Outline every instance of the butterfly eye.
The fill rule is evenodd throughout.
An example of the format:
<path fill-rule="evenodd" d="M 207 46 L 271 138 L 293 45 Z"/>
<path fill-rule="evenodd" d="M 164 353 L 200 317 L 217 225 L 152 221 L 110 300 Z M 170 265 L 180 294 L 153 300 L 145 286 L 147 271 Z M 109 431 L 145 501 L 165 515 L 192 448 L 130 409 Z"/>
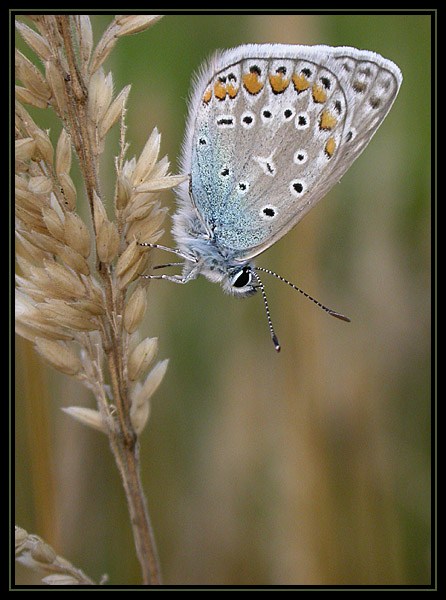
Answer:
<path fill-rule="evenodd" d="M 232 279 L 231 283 L 233 287 L 238 288 L 242 288 L 250 284 L 252 280 L 252 275 L 251 271 L 249 267 L 243 267 L 242 269 L 236 272 Z"/>

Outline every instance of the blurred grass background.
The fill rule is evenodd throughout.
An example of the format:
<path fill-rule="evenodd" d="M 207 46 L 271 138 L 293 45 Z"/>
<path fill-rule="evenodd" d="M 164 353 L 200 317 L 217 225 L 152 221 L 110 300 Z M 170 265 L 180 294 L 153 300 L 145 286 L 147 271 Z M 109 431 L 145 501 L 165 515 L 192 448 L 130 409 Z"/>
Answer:
<path fill-rule="evenodd" d="M 162 153 L 169 156 L 172 172 L 177 172 L 191 75 L 214 50 L 251 42 L 350 45 L 378 52 L 400 65 L 404 79 L 399 98 L 369 146 L 338 184 L 293 231 L 257 260 L 258 265 L 273 269 L 352 320 L 351 325 L 335 320 L 280 282 L 264 275 L 273 320 L 283 351 L 274 353 L 260 296 L 243 301 L 224 295 L 220 288 L 202 278 L 180 288 L 161 281 L 151 283 L 145 334 L 160 337 L 159 358 L 171 357 L 168 372 L 153 401 L 150 422 L 142 438 L 143 477 L 166 584 L 267 585 L 425 585 L 430 583 L 431 510 L 431 389 L 431 169 L 431 18 L 427 15 L 314 15 L 169 15 L 145 33 L 120 39 L 104 68 L 113 71 L 116 92 L 131 82 L 127 116 L 129 156 L 140 152 L 155 124 L 162 134 Z M 92 396 L 76 382 L 45 367 L 28 342 L 16 338 L 16 463 L 15 467 L 16 523 L 41 537 L 97 581 L 107 571 L 110 584 L 139 584 L 140 578 L 123 491 L 105 438 L 70 419 L 60 408 L 71 405 L 93 406 Z M 118 130 L 103 163 L 103 193 L 111 202 L 114 178 L 113 158 L 118 152 Z M 56 138 L 61 127 L 48 111 L 34 110 L 32 116 Z M 106 15 L 92 16 L 96 43 L 111 18 Z M 38 583 L 38 577 L 18 566 L 16 583 Z M 175 209 L 173 192 L 163 196 L 171 215 Z M 173 243 L 166 223 L 165 245 Z"/>

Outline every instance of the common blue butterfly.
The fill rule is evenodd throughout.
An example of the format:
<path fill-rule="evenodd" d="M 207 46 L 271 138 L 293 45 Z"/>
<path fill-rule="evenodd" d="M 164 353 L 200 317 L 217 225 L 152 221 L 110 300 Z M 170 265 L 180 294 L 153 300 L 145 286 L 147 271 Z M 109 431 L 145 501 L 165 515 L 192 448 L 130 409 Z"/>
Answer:
<path fill-rule="evenodd" d="M 272 339 L 277 351 L 280 347 L 273 329 L 265 293 L 258 270 L 274 275 L 296 289 L 301 290 L 272 271 L 254 266 L 252 260 L 285 235 L 334 185 L 364 149 L 392 106 L 402 81 L 401 71 L 394 63 L 373 52 L 348 47 L 310 46 L 274 44 L 256 45 L 242 46 L 216 54 L 200 71 L 194 82 L 182 155 L 182 171 L 190 177 L 177 188 L 178 207 L 173 219 L 173 234 L 178 246 L 176 250 L 153 244 L 146 245 L 171 251 L 184 259 L 181 275 L 150 275 L 149 278 L 160 278 L 184 284 L 202 274 L 211 281 L 220 283 L 225 291 L 243 297 L 252 295 L 260 288 L 264 301 Z M 344 320 L 350 319 L 329 309 L 305 294 L 330 314 Z"/>

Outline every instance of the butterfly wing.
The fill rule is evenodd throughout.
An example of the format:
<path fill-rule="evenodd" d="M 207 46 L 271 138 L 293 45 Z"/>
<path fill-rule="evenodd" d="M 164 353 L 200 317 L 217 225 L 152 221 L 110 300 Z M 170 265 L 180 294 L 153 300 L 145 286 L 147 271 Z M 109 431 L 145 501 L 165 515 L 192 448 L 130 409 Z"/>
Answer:
<path fill-rule="evenodd" d="M 194 92 L 184 148 L 183 167 L 191 176 L 191 190 L 192 200 L 201 219 L 219 247 L 239 261 L 248 260 L 262 252 L 284 235 L 318 202 L 339 179 L 365 147 L 390 109 L 403 79 L 398 67 L 377 54 L 345 47 L 269 45 L 245 45 L 216 56 L 198 78 Z"/>

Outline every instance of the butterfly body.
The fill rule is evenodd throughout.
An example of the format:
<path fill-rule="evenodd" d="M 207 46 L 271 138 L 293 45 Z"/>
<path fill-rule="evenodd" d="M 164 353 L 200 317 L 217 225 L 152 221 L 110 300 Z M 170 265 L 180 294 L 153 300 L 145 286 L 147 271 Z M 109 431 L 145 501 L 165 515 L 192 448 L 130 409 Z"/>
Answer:
<path fill-rule="evenodd" d="M 182 279 L 188 281 L 202 275 L 212 282 L 221 284 L 224 291 L 235 295 L 244 296 L 252 295 L 256 291 L 255 287 L 249 285 L 251 278 L 246 278 L 246 286 L 234 285 L 237 279 L 237 274 L 245 272 L 253 267 L 250 261 L 240 260 L 237 253 L 220 241 L 218 232 L 219 222 L 203 222 L 197 215 L 195 210 L 183 209 L 173 216 L 174 222 L 173 232 L 179 249 L 183 254 L 184 259 Z"/>

